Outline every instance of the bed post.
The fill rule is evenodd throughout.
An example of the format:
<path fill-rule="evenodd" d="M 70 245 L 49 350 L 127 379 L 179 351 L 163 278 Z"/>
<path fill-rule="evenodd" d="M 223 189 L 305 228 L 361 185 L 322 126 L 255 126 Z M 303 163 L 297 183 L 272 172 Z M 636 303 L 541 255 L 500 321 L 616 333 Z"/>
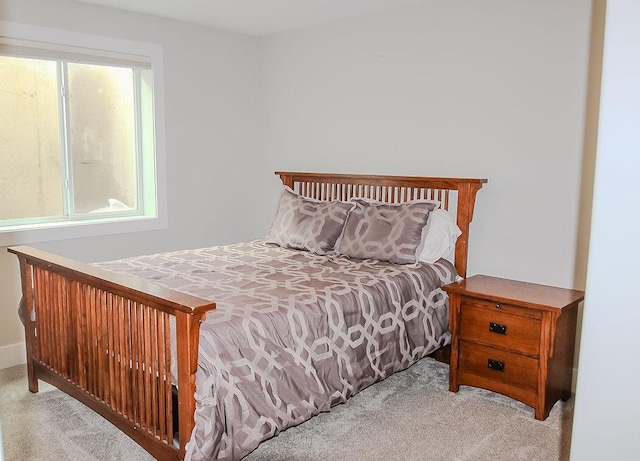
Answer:
<path fill-rule="evenodd" d="M 176 315 L 176 331 L 178 372 L 178 415 L 179 431 L 180 459 L 184 458 L 186 446 L 190 439 L 194 426 L 195 402 L 196 378 L 200 325 L 207 313 L 191 314 L 179 311 Z"/>
<path fill-rule="evenodd" d="M 32 266 L 27 264 L 26 258 L 22 255 L 18 255 L 22 286 L 22 298 L 21 303 L 24 303 L 24 316 L 25 338 L 27 353 L 27 363 L 28 385 L 30 392 L 37 393 L 39 389 L 38 382 L 34 369 L 33 358 L 37 357 L 37 353 L 35 327 L 35 323 L 33 319 L 33 308 L 34 310 L 33 297 Z"/>
<path fill-rule="evenodd" d="M 475 204 L 476 195 L 478 191 L 483 186 L 483 182 L 478 181 L 474 182 L 468 182 L 458 184 L 457 220 L 457 224 L 462 233 L 457 240 L 455 248 L 455 256 L 454 263 L 459 276 L 465 278 L 467 274 L 468 246 L 469 232 L 470 222 L 472 221 Z"/>
<path fill-rule="evenodd" d="M 294 189 L 294 181 L 293 176 L 285 173 L 280 173 L 276 172 L 280 177 L 283 185 L 288 187 L 292 189 Z"/>

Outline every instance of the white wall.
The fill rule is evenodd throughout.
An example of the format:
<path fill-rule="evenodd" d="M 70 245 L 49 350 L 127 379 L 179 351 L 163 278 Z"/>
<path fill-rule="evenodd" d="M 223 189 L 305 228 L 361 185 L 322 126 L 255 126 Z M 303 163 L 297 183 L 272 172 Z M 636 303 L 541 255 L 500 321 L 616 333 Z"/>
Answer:
<path fill-rule="evenodd" d="M 0 0 L 0 19 L 164 44 L 169 226 L 168 230 L 40 244 L 44 249 L 89 262 L 177 248 L 226 243 L 264 235 L 272 217 L 279 184 L 274 169 L 419 175 L 487 177 L 490 182 L 478 193 L 477 212 L 471 231 L 469 273 L 484 273 L 562 286 L 573 286 L 588 56 L 590 3 L 580 0 L 551 1 L 471 0 L 431 1 L 422 5 L 368 15 L 258 39 L 217 32 L 201 27 L 64 0 Z M 0 348 L 22 341 L 22 332 L 14 311 L 20 288 L 15 259 L 0 249 L 0 314 L 9 321 L 0 325 Z M 260 191 L 260 197 L 228 193 L 239 180 L 243 190 Z"/>
<path fill-rule="evenodd" d="M 637 460 L 640 452 L 639 424 L 640 418 L 640 396 L 636 390 L 640 377 L 640 367 L 637 356 L 640 346 L 640 310 L 636 299 L 640 277 L 638 231 L 640 224 L 637 202 L 640 170 L 640 4 L 637 0 L 607 0 L 602 86 L 592 221 L 580 358 L 572 439 L 571 459 L 578 461 L 596 461 L 607 459 L 620 461 Z"/>
<path fill-rule="evenodd" d="M 207 28 L 65 0 L 0 0 L 0 20 L 159 44 L 164 46 L 165 108 L 169 224 L 166 230 L 50 242 L 35 245 L 43 249 L 84 261 L 95 261 L 174 249 L 227 243 L 259 237 L 267 231 L 255 226 L 255 210 L 258 205 L 245 194 L 246 184 L 258 175 L 263 176 L 257 154 L 258 140 L 253 134 L 257 132 L 257 40 L 244 36 L 217 32 Z M 20 361 L 23 345 L 11 346 L 23 341 L 23 332 L 16 313 L 19 294 L 19 279 L 17 259 L 0 247 L 0 368 Z"/>
<path fill-rule="evenodd" d="M 268 170 L 282 169 L 416 175 L 488 177 L 489 183 L 478 193 L 477 212 L 471 229 L 469 274 L 484 273 L 568 287 L 573 286 L 589 42 L 590 2 L 582 0 L 545 1 L 477 0 L 430 1 L 418 6 L 364 16 L 263 38 L 260 43 L 264 155 Z M 268 223 L 270 210 L 264 211 L 261 222 Z"/>

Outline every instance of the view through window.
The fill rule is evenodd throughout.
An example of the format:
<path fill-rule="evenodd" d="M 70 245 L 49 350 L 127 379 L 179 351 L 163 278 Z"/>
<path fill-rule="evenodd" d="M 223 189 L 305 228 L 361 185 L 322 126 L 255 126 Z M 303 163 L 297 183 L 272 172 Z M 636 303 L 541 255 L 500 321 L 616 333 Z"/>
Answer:
<path fill-rule="evenodd" d="M 6 224 L 81 218 L 86 214 L 135 212 L 139 211 L 139 139 L 137 125 L 139 82 L 135 69 L 47 60 L 0 56 L 0 105 L 4 110 L 0 112 L 0 195 L 0 224 Z"/>

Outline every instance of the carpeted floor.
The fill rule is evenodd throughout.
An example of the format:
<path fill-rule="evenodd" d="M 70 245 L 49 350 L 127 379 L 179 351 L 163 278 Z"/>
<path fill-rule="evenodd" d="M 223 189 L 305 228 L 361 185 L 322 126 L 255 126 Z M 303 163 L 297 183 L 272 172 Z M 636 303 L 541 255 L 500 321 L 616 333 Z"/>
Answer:
<path fill-rule="evenodd" d="M 508 398 L 488 391 L 463 386 L 457 394 L 448 391 L 448 366 L 430 359 L 424 359 L 412 367 L 366 389 L 349 401 L 298 426 L 287 430 L 260 445 L 245 461 L 389 460 L 420 461 L 459 460 L 508 460 L 545 461 L 568 460 L 574 399 L 557 403 L 546 421 L 535 421 L 531 408 Z M 49 385 L 41 382 L 39 394 L 30 394 L 27 388 L 25 365 L 0 371 L 0 425 L 4 441 L 5 461 L 55 461 L 149 460 L 153 459 L 132 441 L 88 408 Z"/>

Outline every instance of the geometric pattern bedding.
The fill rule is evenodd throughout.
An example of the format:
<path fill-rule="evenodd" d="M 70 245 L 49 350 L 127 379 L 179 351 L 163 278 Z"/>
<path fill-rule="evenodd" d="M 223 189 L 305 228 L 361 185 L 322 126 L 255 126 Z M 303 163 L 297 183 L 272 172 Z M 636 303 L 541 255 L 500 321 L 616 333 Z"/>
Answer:
<path fill-rule="evenodd" d="M 160 285 L 217 302 L 217 309 L 208 313 L 201 327 L 196 385 L 195 427 L 187 449 L 186 460 L 239 459 L 255 449 L 259 443 L 340 403 L 369 385 L 407 367 L 449 341 L 448 324 L 448 299 L 440 287 L 455 280 L 456 272 L 450 261 L 440 260 L 434 264 L 397 265 L 373 260 L 359 260 L 336 256 L 320 256 L 309 252 L 282 248 L 258 240 L 238 244 L 144 256 L 96 264 L 105 269 L 150 280 Z"/>

